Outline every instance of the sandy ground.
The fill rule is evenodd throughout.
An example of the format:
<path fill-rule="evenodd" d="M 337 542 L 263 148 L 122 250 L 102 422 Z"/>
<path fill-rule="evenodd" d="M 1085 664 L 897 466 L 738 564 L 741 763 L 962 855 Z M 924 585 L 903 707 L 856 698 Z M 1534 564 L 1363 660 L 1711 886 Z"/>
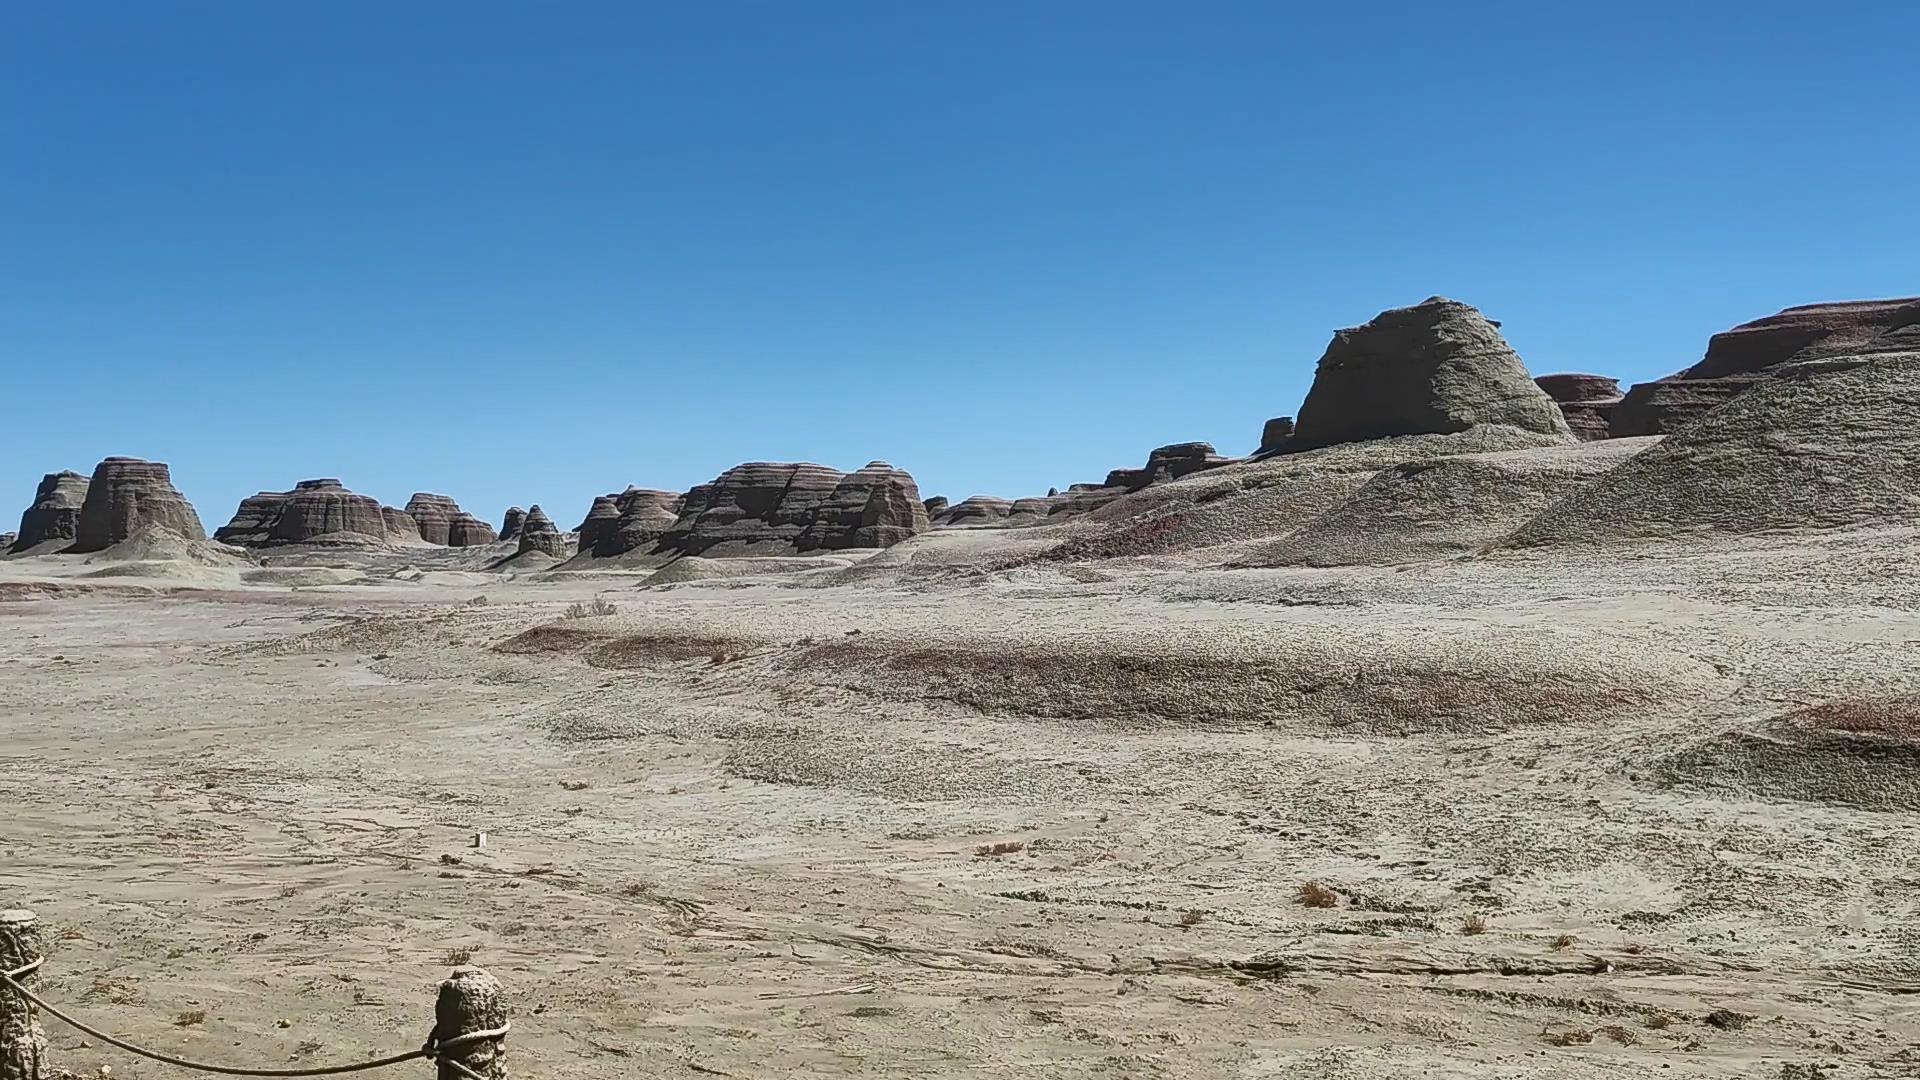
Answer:
<path fill-rule="evenodd" d="M 1779 717 L 1805 706 L 1920 691 L 1920 544 L 1910 532 L 1785 539 L 1710 556 L 1675 548 L 1579 557 L 1524 553 L 1397 569 L 986 573 L 948 584 L 826 573 L 641 587 L 639 575 L 530 583 L 456 571 L 362 585 L 351 571 L 292 579 L 219 567 L 133 569 L 102 579 L 55 558 L 0 561 L 0 907 L 31 907 L 55 932 L 42 987 L 86 1018 L 164 1050 L 237 1066 L 321 1065 L 410 1048 L 426 1034 L 434 984 L 467 957 L 503 979 L 515 1001 L 510 1075 L 557 1077 L 1920 1077 L 1920 759 L 1897 752 L 1805 751 L 1777 781 Z M 62 1066 L 135 1078 L 178 1074 L 49 1025 Z M 616 614 L 568 619 L 566 606 L 598 595 Z M 1300 902 L 1309 881 L 1332 890 L 1331 908 Z"/>

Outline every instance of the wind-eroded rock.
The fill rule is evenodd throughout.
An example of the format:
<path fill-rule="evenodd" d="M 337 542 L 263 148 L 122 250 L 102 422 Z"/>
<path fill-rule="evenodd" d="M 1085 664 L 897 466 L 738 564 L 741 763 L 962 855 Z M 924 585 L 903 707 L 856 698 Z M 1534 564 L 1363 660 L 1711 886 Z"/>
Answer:
<path fill-rule="evenodd" d="M 326 478 L 299 481 L 290 492 L 265 492 L 243 499 L 232 520 L 214 533 L 215 540 L 245 546 L 322 542 L 335 543 L 382 543 L 390 537 L 389 510 L 372 497 L 351 492 L 338 479 Z"/>
<path fill-rule="evenodd" d="M 70 542 L 77 536 L 80 513 L 90 484 L 87 478 L 75 472 L 63 471 L 45 475 L 39 485 L 33 502 L 22 515 L 19 529 L 6 550 L 23 551 L 53 542 Z"/>
<path fill-rule="evenodd" d="M 1287 449 L 1292 452 L 1403 435 L 1454 433 L 1487 424 L 1573 439 L 1560 409 L 1536 384 L 1494 323 L 1469 305 L 1436 296 L 1416 306 L 1386 311 L 1365 325 L 1338 331 L 1321 359 Z"/>
<path fill-rule="evenodd" d="M 457 547 L 486 545 L 494 542 L 495 535 L 491 527 L 465 511 L 449 496 L 417 491 L 409 500 L 405 510 L 416 524 L 420 538 L 432 544 Z"/>
<path fill-rule="evenodd" d="M 933 496 L 924 500 L 923 504 L 930 520 L 945 512 L 949 506 L 949 500 L 943 496 Z"/>
<path fill-rule="evenodd" d="M 578 535 L 578 549 L 581 553 L 604 557 L 622 553 L 619 535 L 620 512 L 615 496 L 604 495 L 596 497 L 588 513 L 576 530 Z"/>
<path fill-rule="evenodd" d="M 502 525 L 498 534 L 498 540 L 503 542 L 517 540 L 523 525 L 526 515 L 526 511 L 518 506 L 511 506 L 505 512 Z"/>
<path fill-rule="evenodd" d="M 539 505 L 535 504 L 527 511 L 518 534 L 518 555 L 536 551 L 558 559 L 566 559 L 570 553 L 569 539 L 566 534 L 561 533 Z"/>
<path fill-rule="evenodd" d="M 1611 434 L 1611 414 L 1622 398 L 1617 380 L 1605 376 L 1577 373 L 1561 373 L 1538 376 L 1535 381 L 1560 407 L 1570 429 L 1582 442 L 1609 438 Z"/>
<path fill-rule="evenodd" d="M 1012 504 L 1010 500 L 990 496 L 976 495 L 954 504 L 946 510 L 939 523 L 942 527 L 974 527 L 1004 524 L 1011 512 Z"/>
<path fill-rule="evenodd" d="M 95 467 L 76 527 L 76 538 L 69 551 L 83 553 L 103 550 L 144 531 L 157 530 L 192 540 L 206 540 L 205 531 L 195 510 L 173 486 L 167 464 L 126 457 L 109 457 Z"/>
<path fill-rule="evenodd" d="M 652 489 L 628 488 L 617 501 L 620 512 L 616 530 L 618 552 L 623 553 L 645 550 L 656 544 L 673 527 L 679 516 L 682 498 L 678 493 Z"/>
<path fill-rule="evenodd" d="M 930 522 L 915 481 L 908 473 L 883 461 L 875 461 L 841 478 L 826 500 L 815 509 L 812 519 L 795 542 L 798 551 L 889 547 L 927 529 Z"/>
<path fill-rule="evenodd" d="M 683 554 L 764 552 L 771 548 L 793 548 L 819 508 L 832 494 L 844 475 L 829 467 L 808 463 L 749 462 L 728 470 L 711 482 L 694 487 L 686 494 L 681 512 L 673 527 L 660 538 L 661 547 Z"/>
<path fill-rule="evenodd" d="M 1713 336 L 1701 361 L 1675 375 L 1631 387 L 1610 415 L 1613 436 L 1665 434 L 1686 426 L 1791 363 L 1846 355 L 1869 356 L 1920 352 L 1920 297 L 1887 300 L 1835 302 L 1793 307 Z"/>

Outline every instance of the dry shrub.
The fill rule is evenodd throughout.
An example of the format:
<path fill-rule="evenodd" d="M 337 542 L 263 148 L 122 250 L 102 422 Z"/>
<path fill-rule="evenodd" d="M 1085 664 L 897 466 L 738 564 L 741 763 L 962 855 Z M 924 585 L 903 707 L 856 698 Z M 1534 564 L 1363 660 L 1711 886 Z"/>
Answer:
<path fill-rule="evenodd" d="M 1490 923 L 1484 915 L 1478 913 L 1474 913 L 1467 916 L 1463 921 L 1461 927 L 1461 933 L 1469 935 L 1476 935 L 1485 933 L 1490 928 Z"/>
<path fill-rule="evenodd" d="M 1296 898 L 1301 905 L 1312 908 L 1334 908 L 1338 902 L 1338 893 L 1318 881 L 1308 881 L 1298 888 Z"/>
<path fill-rule="evenodd" d="M 1590 1044 L 1593 1040 L 1593 1033 L 1585 1030 L 1576 1029 L 1556 1033 L 1542 1032 L 1542 1039 L 1552 1046 L 1567 1047 Z"/>
<path fill-rule="evenodd" d="M 575 620 L 587 618 L 589 613 L 586 607 L 581 603 L 576 601 L 570 605 L 563 614 L 563 617 L 569 620 Z"/>
<path fill-rule="evenodd" d="M 1673 1022 L 1673 1017 L 1666 1013 L 1654 1013 L 1647 1018 L 1646 1026 L 1653 1029 L 1660 1030 L 1670 1028 Z"/>
<path fill-rule="evenodd" d="M 1553 949 L 1560 950 L 1568 948 L 1576 943 L 1577 939 L 1574 935 L 1563 933 L 1553 939 L 1550 944 Z"/>
<path fill-rule="evenodd" d="M 1183 927 L 1189 927 L 1197 925 L 1205 919 L 1205 913 L 1196 909 L 1186 909 L 1181 912 L 1177 923 Z"/>
<path fill-rule="evenodd" d="M 975 857 L 993 857 L 1020 852 L 1027 848 L 1027 843 L 1023 841 L 1001 841 L 978 846 L 974 850 Z"/>
<path fill-rule="evenodd" d="M 175 1026 L 186 1027 L 202 1025 L 207 1017 L 207 1011 L 203 1009 L 194 1009 L 182 1012 L 174 1020 Z"/>
<path fill-rule="evenodd" d="M 468 964 L 472 958 L 472 952 L 467 949 L 454 949 L 445 954 L 442 959 L 442 965 L 452 967 L 456 967 Z"/>
<path fill-rule="evenodd" d="M 588 782 L 576 780 L 563 780 L 558 783 L 564 790 L 571 791 L 579 791 L 587 789 L 590 785 Z"/>

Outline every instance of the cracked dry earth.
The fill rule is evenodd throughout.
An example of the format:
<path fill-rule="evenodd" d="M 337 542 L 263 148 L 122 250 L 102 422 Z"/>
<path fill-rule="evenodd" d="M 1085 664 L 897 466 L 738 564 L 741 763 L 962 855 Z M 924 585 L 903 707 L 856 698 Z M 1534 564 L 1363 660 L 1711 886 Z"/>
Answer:
<path fill-rule="evenodd" d="M 1782 715 L 1854 694 L 1886 699 L 1916 690 L 1912 537 L 1899 543 L 1600 563 L 1466 562 L 1412 571 L 1121 572 L 1096 579 L 991 579 L 946 588 L 804 587 L 777 579 L 655 589 L 579 581 L 444 589 L 14 590 L 0 606 L 0 906 L 35 909 L 52 944 L 40 986 L 86 1018 L 160 1049 L 234 1066 L 320 1065 L 411 1048 L 427 1030 L 434 984 L 466 957 L 500 977 L 515 1000 L 509 1075 L 552 1077 L 1887 1077 L 1920 1075 L 1920 768 L 1899 743 L 1794 742 Z M 175 1075 L 49 1024 L 56 1061 L 78 1073 Z M 600 594 L 618 606 L 612 617 L 565 619 L 568 603 Z"/>

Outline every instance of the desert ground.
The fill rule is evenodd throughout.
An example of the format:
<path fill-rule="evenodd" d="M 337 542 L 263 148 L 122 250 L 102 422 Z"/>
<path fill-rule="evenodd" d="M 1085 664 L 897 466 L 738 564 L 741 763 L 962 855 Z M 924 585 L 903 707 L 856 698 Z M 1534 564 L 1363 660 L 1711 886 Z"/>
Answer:
<path fill-rule="evenodd" d="M 497 974 L 513 997 L 508 1075 L 556 1077 L 1887 1077 L 1920 1075 L 1920 760 L 1909 736 L 1920 667 L 1920 540 L 1911 529 L 1857 529 L 1720 543 L 1655 542 L 1597 552 L 1516 549 L 1388 566 L 1192 568 L 1135 559 L 1084 565 L 982 558 L 1019 532 L 938 531 L 888 551 L 737 565 L 724 576 L 644 571 L 517 576 L 430 564 L 430 553 L 287 552 L 236 568 L 214 558 L 0 560 L 1 905 L 37 911 L 51 940 L 42 991 L 87 1020 L 161 1050 L 230 1065 L 293 1067 L 350 1061 L 418 1046 L 437 982 L 462 961 Z M 57 1062 L 77 1074 L 179 1075 L 47 1022 Z"/>

